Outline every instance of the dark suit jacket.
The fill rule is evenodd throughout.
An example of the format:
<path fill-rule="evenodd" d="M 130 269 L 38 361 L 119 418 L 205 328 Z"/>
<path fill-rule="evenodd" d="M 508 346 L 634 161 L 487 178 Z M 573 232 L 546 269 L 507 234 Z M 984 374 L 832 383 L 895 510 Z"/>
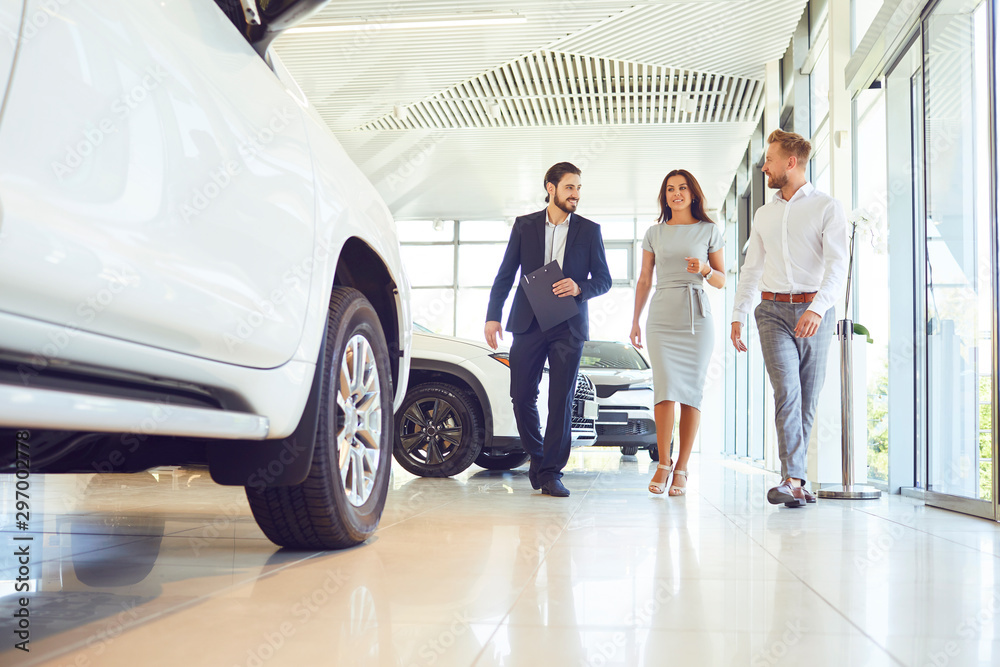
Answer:
<path fill-rule="evenodd" d="M 579 305 L 580 313 L 568 321 L 571 332 L 582 340 L 589 340 L 589 324 L 587 300 L 608 292 L 612 284 L 612 279 L 607 265 L 604 246 L 599 225 L 574 213 L 570 219 L 562 270 L 565 277 L 571 278 L 580 286 L 581 294 L 574 297 Z M 519 270 L 526 275 L 544 266 L 546 211 L 542 211 L 518 217 L 514 224 L 505 254 L 491 290 L 486 321 L 500 321 L 504 304 Z M 527 332 L 535 317 L 523 288 L 518 283 L 506 330 L 515 334 Z"/>

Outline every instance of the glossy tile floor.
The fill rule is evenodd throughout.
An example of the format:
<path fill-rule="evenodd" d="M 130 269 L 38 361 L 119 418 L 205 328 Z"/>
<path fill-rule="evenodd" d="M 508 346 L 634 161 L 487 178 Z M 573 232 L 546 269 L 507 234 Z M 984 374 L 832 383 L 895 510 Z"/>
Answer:
<path fill-rule="evenodd" d="M 1000 525 L 931 508 L 898 496 L 865 502 L 822 501 L 805 509 L 774 508 L 763 501 L 776 477 L 734 462 L 695 459 L 687 498 L 652 497 L 645 489 L 652 467 L 647 456 L 623 457 L 611 449 L 575 452 L 564 479 L 574 495 L 560 500 L 531 491 L 524 469 L 502 474 L 473 468 L 456 479 L 417 479 L 396 468 L 380 531 L 364 546 L 341 552 L 281 552 L 256 529 L 241 489 L 215 486 L 201 470 L 170 469 L 136 475 L 33 476 L 32 550 L 31 653 L 13 650 L 13 536 L 13 477 L 0 476 L 0 560 L 2 665 L 423 666 L 779 665 L 948 665 L 1000 665 Z"/>

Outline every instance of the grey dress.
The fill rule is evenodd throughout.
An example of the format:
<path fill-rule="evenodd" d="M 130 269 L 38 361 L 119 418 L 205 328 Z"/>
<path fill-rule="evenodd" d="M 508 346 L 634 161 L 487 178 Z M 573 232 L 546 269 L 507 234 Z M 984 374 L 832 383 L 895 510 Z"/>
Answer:
<path fill-rule="evenodd" d="M 709 303 L 703 285 L 705 279 L 700 274 L 687 272 L 685 257 L 696 257 L 707 263 L 709 254 L 723 248 L 724 238 L 715 223 L 704 221 L 688 225 L 655 224 L 648 229 L 643 240 L 643 249 L 655 254 L 656 289 L 652 299 L 646 324 L 646 343 L 652 366 L 655 402 L 674 401 L 700 409 L 707 369 L 713 349 L 713 325 Z"/>

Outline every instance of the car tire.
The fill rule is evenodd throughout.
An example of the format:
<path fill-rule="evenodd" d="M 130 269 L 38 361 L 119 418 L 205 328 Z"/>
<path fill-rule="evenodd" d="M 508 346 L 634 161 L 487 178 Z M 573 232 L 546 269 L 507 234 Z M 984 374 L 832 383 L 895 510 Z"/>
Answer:
<path fill-rule="evenodd" d="M 646 447 L 652 461 L 658 462 L 660 460 L 657 445 L 654 443 Z M 672 457 L 674 445 L 673 439 L 671 439 L 669 447 L 670 455 Z"/>
<path fill-rule="evenodd" d="M 392 437 L 392 387 L 387 346 L 377 314 L 363 294 L 355 289 L 335 287 L 330 298 L 325 341 L 318 424 L 311 466 L 305 480 L 298 485 L 260 488 L 246 487 L 247 496 L 255 519 L 267 537 L 280 546 L 301 549 L 338 549 L 357 545 L 372 535 L 378 526 L 388 491 Z"/>
<path fill-rule="evenodd" d="M 639 448 L 638 445 L 625 445 L 620 447 L 621 454 L 627 456 L 633 456 L 637 453 Z"/>
<path fill-rule="evenodd" d="M 480 454 L 485 437 L 481 409 L 475 397 L 465 390 L 447 383 L 433 382 L 418 385 L 409 390 L 395 418 L 394 458 L 407 472 L 424 477 L 449 477 L 465 471 Z"/>
<path fill-rule="evenodd" d="M 528 453 L 524 452 L 509 452 L 502 454 L 495 455 L 484 449 L 475 460 L 476 465 L 488 470 L 510 470 L 519 466 L 528 461 L 530 457 Z"/>

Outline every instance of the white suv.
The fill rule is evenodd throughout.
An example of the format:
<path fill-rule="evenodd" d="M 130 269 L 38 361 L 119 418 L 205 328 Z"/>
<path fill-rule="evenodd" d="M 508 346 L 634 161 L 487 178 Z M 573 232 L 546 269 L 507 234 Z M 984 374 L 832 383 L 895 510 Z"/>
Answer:
<path fill-rule="evenodd" d="M 389 479 L 393 412 L 406 393 L 410 342 L 409 289 L 402 271 L 394 223 L 387 208 L 267 46 L 274 36 L 322 5 L 317 0 L 272 2 L 246 16 L 238 0 L 156 3 L 119 0 L 85 3 L 0 0 L 0 341 L 0 440 L 22 439 L 32 472 L 130 472 L 161 465 L 206 464 L 218 483 L 245 486 L 255 518 L 269 538 L 284 547 L 333 548 L 359 544 L 375 530 L 384 505 Z M 4 444 L 0 471 L 27 466 Z"/>
<path fill-rule="evenodd" d="M 393 452 L 397 462 L 411 473 L 427 477 L 443 477 L 458 474 L 474 463 L 489 470 L 508 470 L 526 463 L 529 457 L 521 445 L 510 396 L 510 374 L 507 350 L 495 352 L 483 343 L 436 334 L 415 323 L 409 390 L 395 417 L 396 440 Z M 587 376 L 578 374 L 572 420 L 573 446 L 592 445 L 598 437 L 595 427 L 598 410 L 594 385 Z M 548 381 L 543 379 L 539 387 L 538 408 L 543 429 L 547 415 Z"/>
<path fill-rule="evenodd" d="M 658 460 L 654 411 L 654 399 L 652 371 L 648 362 L 641 352 L 629 343 L 606 341 L 587 341 L 584 345 L 580 368 L 595 383 L 599 413 L 597 424 L 597 446 L 618 446 L 623 455 L 635 455 L 639 449 L 646 449 L 654 460 Z"/>

